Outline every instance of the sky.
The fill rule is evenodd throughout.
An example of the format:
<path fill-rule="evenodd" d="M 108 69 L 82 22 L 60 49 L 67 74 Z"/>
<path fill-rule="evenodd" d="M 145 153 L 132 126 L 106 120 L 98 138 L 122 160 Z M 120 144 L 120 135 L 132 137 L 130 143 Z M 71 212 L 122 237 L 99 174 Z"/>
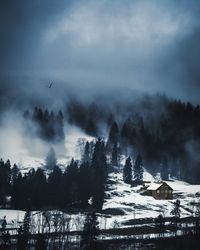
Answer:
<path fill-rule="evenodd" d="M 99 93 L 103 94 L 124 92 L 159 93 L 164 93 L 171 97 L 193 102 L 195 104 L 199 103 L 200 83 L 200 1 L 192 0 L 80 0 L 33 0 L 0 0 L 0 92 L 1 106 L 9 106 L 27 102 L 32 103 L 49 103 L 53 104 L 61 102 L 71 92 L 75 93 L 77 97 L 87 96 Z M 50 90 L 47 86 L 52 80 L 54 84 Z"/>

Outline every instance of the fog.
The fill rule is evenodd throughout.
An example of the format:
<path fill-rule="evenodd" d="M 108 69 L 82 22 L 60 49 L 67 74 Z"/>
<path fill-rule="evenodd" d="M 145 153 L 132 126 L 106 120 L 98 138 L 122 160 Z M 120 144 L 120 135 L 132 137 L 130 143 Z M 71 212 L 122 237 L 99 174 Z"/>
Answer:
<path fill-rule="evenodd" d="M 9 0 L 1 1 L 0 26 L 1 37 L 0 50 L 1 54 L 0 65 L 0 75 L 1 95 L 4 101 L 9 105 L 10 101 L 27 98 L 32 102 L 54 103 L 56 98 L 57 103 L 68 93 L 72 91 L 79 95 L 88 95 L 88 99 L 99 91 L 102 93 L 113 92 L 117 89 L 145 92 L 153 94 L 159 92 L 164 93 L 175 98 L 179 98 L 197 103 L 199 99 L 198 93 L 199 89 L 199 68 L 200 62 L 198 56 L 199 52 L 200 28 L 199 11 L 200 3 L 196 1 L 159 1 L 151 0 L 100 1 L 63 1 L 30 1 L 18 0 L 14 2 Z M 52 93 L 43 86 L 51 80 L 55 80 L 57 88 Z"/>
<path fill-rule="evenodd" d="M 55 150 L 59 165 L 68 165 L 72 158 L 79 160 L 81 159 L 81 151 L 80 143 L 77 141 L 81 139 L 84 141 L 90 141 L 94 139 L 83 132 L 80 128 L 66 124 L 64 130 L 66 136 L 64 141 L 60 142 L 54 142 L 46 141 L 40 138 L 37 133 L 36 128 L 33 123 L 27 125 L 28 121 L 23 119 L 20 113 L 7 112 L 3 117 L 2 121 L 1 119 L 0 134 L 1 141 L 0 148 L 1 158 L 5 160 L 9 159 L 13 165 L 15 163 L 19 166 L 27 168 L 33 167 L 35 168 L 44 166 L 45 164 L 46 157 L 51 147 Z"/>
<path fill-rule="evenodd" d="M 0 123 L 0 139 L 5 143 L 0 145 L 0 153 L 3 158 L 9 158 L 14 162 L 20 162 L 24 155 L 30 155 L 43 160 L 51 145 L 43 141 L 34 134 L 26 134 L 21 114 L 27 109 L 32 109 L 37 106 L 51 110 L 57 110 L 62 109 L 66 116 L 66 104 L 72 100 L 77 100 L 82 106 L 95 102 L 105 109 L 113 111 L 118 121 L 124 120 L 128 113 L 118 112 L 120 105 L 126 110 L 127 105 L 133 105 L 135 111 L 143 111 L 144 116 L 146 111 L 160 114 L 166 104 L 157 97 L 157 93 L 185 101 L 189 101 L 195 104 L 199 103 L 200 81 L 200 75 L 199 71 L 200 63 L 199 55 L 200 51 L 200 20 L 199 16 L 200 2 L 193 0 L 166 1 L 146 0 L 112 0 L 83 0 L 71 1 L 37 0 L 33 1 L 21 0 L 0 1 Z M 66 137 L 68 141 L 61 145 L 54 146 L 60 158 L 65 158 L 67 154 L 67 143 L 71 140 L 69 131 L 73 132 L 65 125 Z M 103 124 L 98 124 L 103 135 L 108 131 Z M 194 147 L 187 144 L 188 151 L 193 150 Z M 75 133 L 83 136 L 79 129 Z M 48 88 L 51 81 L 53 83 L 52 87 Z M 67 155 L 73 156 L 71 152 Z"/>

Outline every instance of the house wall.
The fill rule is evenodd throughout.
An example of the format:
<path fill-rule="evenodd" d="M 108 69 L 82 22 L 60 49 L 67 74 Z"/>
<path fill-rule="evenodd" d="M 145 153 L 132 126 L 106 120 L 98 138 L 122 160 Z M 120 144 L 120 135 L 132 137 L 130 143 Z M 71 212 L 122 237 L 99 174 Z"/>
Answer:
<path fill-rule="evenodd" d="M 152 190 L 152 196 L 156 199 L 173 199 L 173 190 L 169 187 L 166 185 L 162 185 L 161 187 L 156 190 Z"/>

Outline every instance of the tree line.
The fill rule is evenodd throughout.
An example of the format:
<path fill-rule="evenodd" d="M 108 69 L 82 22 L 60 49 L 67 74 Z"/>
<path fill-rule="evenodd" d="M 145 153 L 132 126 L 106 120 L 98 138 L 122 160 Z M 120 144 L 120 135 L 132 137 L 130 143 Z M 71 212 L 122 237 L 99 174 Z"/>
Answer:
<path fill-rule="evenodd" d="M 120 160 L 116 157 L 118 149 L 123 154 L 127 156 L 131 155 L 135 158 L 138 151 L 143 157 L 143 161 L 148 171 L 155 175 L 159 171 L 164 179 L 168 179 L 169 175 L 194 184 L 199 183 L 200 175 L 200 161 L 198 154 L 200 147 L 200 106 L 175 100 L 168 99 L 166 96 L 147 96 L 137 102 L 115 103 L 109 107 L 109 102 L 101 103 L 84 103 L 74 100 L 68 102 L 64 115 L 60 110 L 56 116 L 53 112 L 46 111 L 36 107 L 33 112 L 25 111 L 24 117 L 32 120 L 37 126 L 37 130 L 40 137 L 46 140 L 55 141 L 62 141 L 64 138 L 64 117 L 68 123 L 74 124 L 80 127 L 88 134 L 97 138 L 107 131 L 108 135 L 108 142 L 106 145 L 106 151 L 109 152 L 114 162 L 112 162 L 117 164 Z M 114 145 L 115 148 L 112 157 L 112 152 Z"/>
<path fill-rule="evenodd" d="M 103 131 L 107 130 L 112 143 L 120 145 L 121 150 L 128 156 L 130 150 L 134 152 L 139 152 L 143 156 L 143 160 L 147 169 L 153 173 L 160 172 L 166 180 L 169 174 L 174 177 L 193 183 L 199 183 L 200 175 L 200 158 L 197 156 L 200 149 L 200 106 L 187 103 L 177 100 L 170 99 L 165 96 L 158 96 L 146 96 L 138 100 L 126 100 L 126 102 L 112 100 L 112 103 L 105 99 L 103 102 L 83 103 L 73 100 L 67 104 L 66 116 L 70 123 L 78 125 L 87 133 L 93 136 L 99 136 Z"/>
<path fill-rule="evenodd" d="M 72 159 L 70 163 L 63 172 L 56 164 L 48 175 L 44 169 L 38 168 L 37 170 L 31 169 L 28 173 L 22 174 L 16 164 L 12 168 L 9 159 L 5 164 L 1 158 L 0 165 L 0 204 L 4 206 L 7 203 L 5 198 L 11 196 L 11 207 L 17 209 L 29 210 L 45 208 L 62 208 L 85 209 L 89 206 L 96 211 L 101 211 L 104 200 L 104 194 L 108 172 L 108 166 L 105 151 L 105 146 L 104 141 L 99 138 L 94 145 L 94 148 L 92 154 L 88 154 L 88 143 L 86 143 L 83 155 L 83 159 L 80 163 Z M 48 160 L 47 162 L 47 169 L 48 167 Z"/>
<path fill-rule="evenodd" d="M 63 141 L 65 137 L 64 130 L 64 118 L 63 114 L 61 110 L 59 110 L 57 114 L 54 114 L 54 112 L 47 109 L 43 110 L 42 108 L 35 107 L 33 111 L 26 110 L 24 113 L 24 119 L 26 120 L 27 130 L 30 132 L 32 129 L 33 125 L 35 129 L 36 128 L 37 133 L 40 138 L 48 141 L 57 142 Z M 27 122 L 27 121 L 32 122 L 31 124 Z"/>

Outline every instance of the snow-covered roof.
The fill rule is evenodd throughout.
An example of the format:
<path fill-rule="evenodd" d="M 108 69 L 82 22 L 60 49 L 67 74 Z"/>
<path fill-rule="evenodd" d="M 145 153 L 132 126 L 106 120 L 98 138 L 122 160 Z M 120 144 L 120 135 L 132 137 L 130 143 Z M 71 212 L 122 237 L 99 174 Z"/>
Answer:
<path fill-rule="evenodd" d="M 148 186 L 147 190 L 156 190 L 162 186 L 163 184 L 167 184 L 165 185 L 169 186 L 169 188 L 173 189 L 168 185 L 168 184 L 164 182 L 160 183 L 152 183 Z"/>

